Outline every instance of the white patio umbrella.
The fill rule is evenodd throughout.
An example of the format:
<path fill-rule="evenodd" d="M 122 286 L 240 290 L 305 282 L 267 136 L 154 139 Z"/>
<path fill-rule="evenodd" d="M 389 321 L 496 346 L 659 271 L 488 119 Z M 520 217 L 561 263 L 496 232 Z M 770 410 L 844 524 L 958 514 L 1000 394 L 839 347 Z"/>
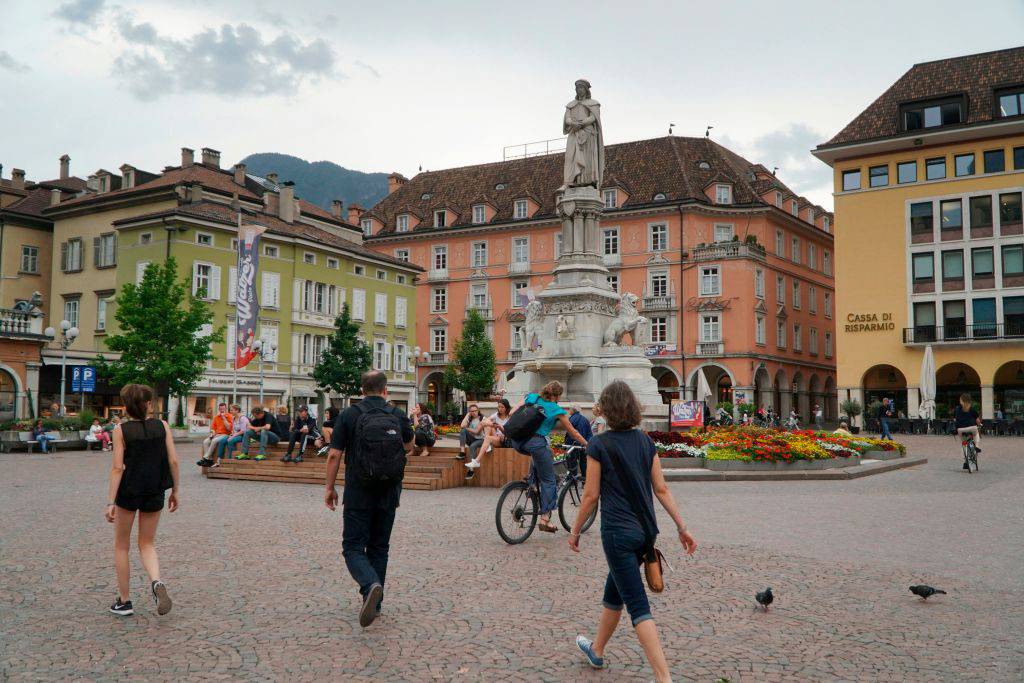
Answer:
<path fill-rule="evenodd" d="M 706 401 L 712 394 L 712 392 L 703 369 L 702 368 L 697 371 L 696 401 Z"/>
<path fill-rule="evenodd" d="M 936 373 L 935 362 L 932 348 L 929 344 L 925 349 L 922 361 L 920 383 L 919 381 L 920 395 L 919 416 L 926 418 L 934 418 L 935 408 L 936 384 Z"/>

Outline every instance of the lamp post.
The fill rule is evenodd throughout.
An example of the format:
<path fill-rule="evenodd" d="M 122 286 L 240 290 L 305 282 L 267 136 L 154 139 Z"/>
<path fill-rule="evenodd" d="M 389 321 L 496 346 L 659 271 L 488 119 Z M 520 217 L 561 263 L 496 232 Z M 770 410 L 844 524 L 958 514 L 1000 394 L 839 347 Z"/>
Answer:
<path fill-rule="evenodd" d="M 62 349 L 61 377 L 60 390 L 60 410 L 66 413 L 65 400 L 66 364 L 67 349 L 79 335 L 79 329 L 75 327 L 67 320 L 62 320 L 59 325 L 61 332 L 61 337 L 59 342 Z M 44 331 L 44 335 L 48 337 L 52 340 L 56 338 L 56 330 L 52 327 L 47 327 Z"/>
<path fill-rule="evenodd" d="M 424 351 L 419 346 L 415 346 L 407 356 L 415 368 L 417 369 L 419 365 L 428 361 L 430 357 L 428 352 Z M 417 402 L 419 398 L 418 394 L 419 390 L 419 382 L 418 369 L 415 371 L 416 377 L 416 389 L 414 397 Z"/>
<path fill-rule="evenodd" d="M 272 357 L 276 354 L 277 347 L 277 343 L 268 343 L 264 340 L 256 340 L 253 344 L 253 350 L 256 351 L 259 357 L 259 400 L 261 407 L 264 401 L 264 377 L 263 364 L 264 360 Z"/>

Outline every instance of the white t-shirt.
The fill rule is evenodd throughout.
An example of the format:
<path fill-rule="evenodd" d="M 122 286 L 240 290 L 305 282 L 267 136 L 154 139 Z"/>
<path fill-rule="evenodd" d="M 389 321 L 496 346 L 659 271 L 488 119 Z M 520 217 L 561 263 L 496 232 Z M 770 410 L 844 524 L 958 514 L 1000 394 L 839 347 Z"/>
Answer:
<path fill-rule="evenodd" d="M 508 415 L 504 418 L 499 417 L 499 415 L 497 412 L 491 415 L 489 419 L 499 427 L 503 427 L 510 417 Z"/>

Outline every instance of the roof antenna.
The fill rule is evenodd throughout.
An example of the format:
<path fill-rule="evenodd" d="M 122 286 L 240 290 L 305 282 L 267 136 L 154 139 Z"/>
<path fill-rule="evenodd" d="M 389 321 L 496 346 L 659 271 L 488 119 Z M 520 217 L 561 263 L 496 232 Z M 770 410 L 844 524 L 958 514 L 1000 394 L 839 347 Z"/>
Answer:
<path fill-rule="evenodd" d="M 420 164 L 419 167 L 419 172 L 422 172 L 423 170 L 422 164 Z"/>
<path fill-rule="evenodd" d="M 775 166 L 772 171 L 772 175 L 775 176 L 777 175 L 777 171 L 780 170 L 780 167 Z"/>
<path fill-rule="evenodd" d="M 673 129 L 676 124 L 672 123 L 669 124 L 668 134 L 669 136 L 673 135 Z"/>
<path fill-rule="evenodd" d="M 706 129 L 705 135 L 705 139 L 710 137 L 710 131 L 715 127 L 712 125 L 708 125 Z"/>

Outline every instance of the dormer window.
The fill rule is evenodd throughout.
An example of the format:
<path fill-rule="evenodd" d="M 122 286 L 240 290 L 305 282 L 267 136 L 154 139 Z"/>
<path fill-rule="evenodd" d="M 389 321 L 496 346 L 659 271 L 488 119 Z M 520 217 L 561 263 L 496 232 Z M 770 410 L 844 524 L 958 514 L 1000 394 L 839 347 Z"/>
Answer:
<path fill-rule="evenodd" d="M 426 192 L 421 195 L 421 200 L 428 200 L 432 198 L 433 197 L 432 193 Z"/>
<path fill-rule="evenodd" d="M 901 105 L 900 109 L 901 123 L 904 131 L 918 130 L 962 123 L 965 119 L 965 113 L 964 98 L 956 97 L 917 103 Z"/>
<path fill-rule="evenodd" d="M 447 213 L 444 209 L 434 211 L 434 228 L 441 228 L 446 227 L 447 221 Z"/>
<path fill-rule="evenodd" d="M 653 201 L 663 201 L 667 198 L 666 197 L 665 193 L 659 192 L 653 196 Z"/>
<path fill-rule="evenodd" d="M 809 208 L 808 211 L 808 216 L 807 218 L 808 222 L 813 224 L 815 220 L 815 213 L 813 208 Z"/>
<path fill-rule="evenodd" d="M 716 184 L 715 189 L 715 204 L 732 204 L 732 189 L 731 185 L 725 184 Z"/>
<path fill-rule="evenodd" d="M 504 183 L 497 183 L 494 189 L 497 191 L 501 191 L 506 189 L 506 184 Z"/>
<path fill-rule="evenodd" d="M 486 222 L 486 208 L 484 204 L 477 204 L 472 207 L 472 222 L 475 224 L 481 224 Z"/>
<path fill-rule="evenodd" d="M 613 188 L 603 190 L 603 204 L 605 209 L 613 209 L 617 207 L 617 189 Z"/>
<path fill-rule="evenodd" d="M 409 225 L 409 218 L 408 214 L 402 214 L 396 217 L 396 232 L 404 233 L 408 231 Z"/>
<path fill-rule="evenodd" d="M 363 218 L 360 223 L 362 231 L 365 236 L 370 236 L 372 233 L 372 219 Z"/>
<path fill-rule="evenodd" d="M 1011 117 L 1024 115 L 1024 86 L 1018 86 L 1013 88 L 997 91 L 996 95 L 998 106 L 997 113 L 999 117 Z"/>
<path fill-rule="evenodd" d="M 514 219 L 524 219 L 528 218 L 528 201 L 525 199 L 517 199 L 514 203 Z"/>
<path fill-rule="evenodd" d="M 823 230 L 827 233 L 831 232 L 830 231 L 830 220 L 827 216 L 823 218 Z"/>
<path fill-rule="evenodd" d="M 797 200 L 791 200 L 791 213 L 795 216 L 799 216 L 799 206 Z"/>

